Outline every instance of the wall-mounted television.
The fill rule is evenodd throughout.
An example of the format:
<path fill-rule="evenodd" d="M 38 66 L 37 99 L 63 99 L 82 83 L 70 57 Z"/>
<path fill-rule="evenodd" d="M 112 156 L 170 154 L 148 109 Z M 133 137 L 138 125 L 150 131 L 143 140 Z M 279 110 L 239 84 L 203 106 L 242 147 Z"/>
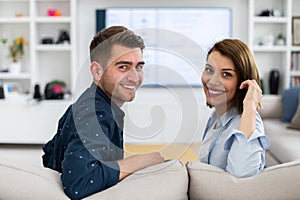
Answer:
<path fill-rule="evenodd" d="M 206 56 L 206 52 L 215 42 L 225 38 L 232 38 L 232 12 L 230 8 L 107 8 L 96 10 L 96 30 L 98 31 L 103 28 L 115 25 L 123 25 L 133 30 L 142 36 L 146 44 L 146 48 L 144 52 L 144 56 L 146 63 L 144 75 L 144 86 L 201 86 L 201 75 Z"/>

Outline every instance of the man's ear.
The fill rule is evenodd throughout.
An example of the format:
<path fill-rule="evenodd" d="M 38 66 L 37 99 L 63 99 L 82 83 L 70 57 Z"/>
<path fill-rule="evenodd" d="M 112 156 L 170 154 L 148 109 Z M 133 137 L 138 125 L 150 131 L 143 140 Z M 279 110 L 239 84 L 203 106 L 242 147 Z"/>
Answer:
<path fill-rule="evenodd" d="M 101 65 L 97 62 L 93 61 L 90 66 L 90 69 L 93 76 L 93 78 L 95 82 L 99 82 L 101 78 L 103 73 L 103 69 Z"/>

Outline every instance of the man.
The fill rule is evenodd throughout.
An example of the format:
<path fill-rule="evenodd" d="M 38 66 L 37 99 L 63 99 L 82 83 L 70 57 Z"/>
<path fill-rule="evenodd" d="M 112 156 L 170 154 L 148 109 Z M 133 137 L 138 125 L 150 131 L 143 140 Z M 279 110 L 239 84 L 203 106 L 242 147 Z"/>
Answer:
<path fill-rule="evenodd" d="M 143 168 L 164 162 L 164 158 L 157 152 L 145 154 L 136 155 L 123 159 L 123 134 L 124 112 L 119 108 L 126 102 L 133 101 L 136 89 L 141 85 L 143 78 L 143 68 L 144 64 L 142 51 L 144 48 L 144 43 L 141 37 L 136 35 L 131 31 L 124 27 L 120 26 L 113 26 L 99 32 L 92 40 L 90 46 L 90 69 L 93 76 L 93 82 L 89 88 L 81 95 L 75 103 L 70 106 L 59 121 L 57 132 L 53 139 L 46 144 L 43 148 L 44 152 L 43 161 L 44 166 L 62 173 L 61 178 L 65 193 L 72 199 L 79 199 L 103 190 L 115 184 L 132 173 Z"/>

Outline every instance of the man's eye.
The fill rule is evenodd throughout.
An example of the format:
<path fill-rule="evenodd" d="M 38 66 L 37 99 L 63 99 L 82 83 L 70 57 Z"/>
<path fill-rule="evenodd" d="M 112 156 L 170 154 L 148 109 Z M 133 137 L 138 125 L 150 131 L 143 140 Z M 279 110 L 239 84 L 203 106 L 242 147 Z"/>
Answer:
<path fill-rule="evenodd" d="M 127 66 L 123 65 L 118 67 L 120 69 L 127 69 Z"/>
<path fill-rule="evenodd" d="M 143 69 L 143 65 L 138 65 L 137 67 L 136 65 L 136 70 L 142 70 Z"/>

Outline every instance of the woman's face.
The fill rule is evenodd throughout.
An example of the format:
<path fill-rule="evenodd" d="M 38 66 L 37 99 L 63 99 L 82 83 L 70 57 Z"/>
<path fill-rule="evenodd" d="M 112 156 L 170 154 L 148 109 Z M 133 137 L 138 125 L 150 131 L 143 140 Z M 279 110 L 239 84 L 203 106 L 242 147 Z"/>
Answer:
<path fill-rule="evenodd" d="M 228 110 L 233 107 L 233 99 L 235 95 L 237 89 L 238 79 L 234 64 L 228 57 L 224 56 L 218 51 L 212 51 L 208 58 L 205 68 L 202 75 L 202 81 L 206 98 L 207 104 L 215 107 L 218 115 L 221 115 Z"/>

